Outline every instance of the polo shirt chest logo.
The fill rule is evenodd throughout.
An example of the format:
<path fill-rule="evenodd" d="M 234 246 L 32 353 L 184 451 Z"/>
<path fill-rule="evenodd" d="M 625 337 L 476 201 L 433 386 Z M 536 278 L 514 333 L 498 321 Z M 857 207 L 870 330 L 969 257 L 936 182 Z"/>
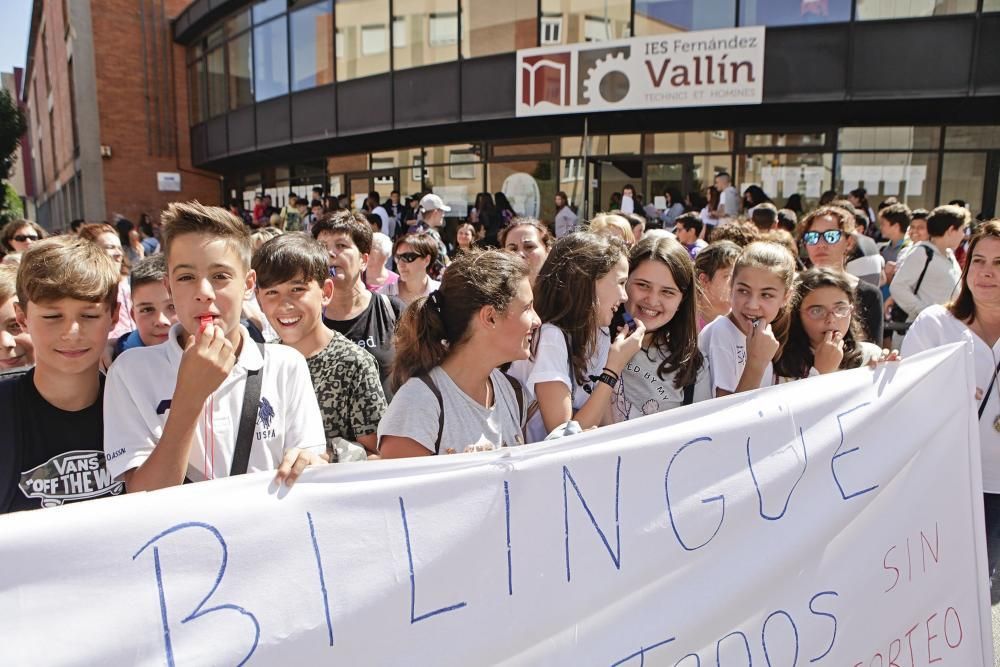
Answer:
<path fill-rule="evenodd" d="M 272 423 L 276 416 L 276 412 L 273 406 L 266 397 L 261 397 L 258 407 L 258 412 L 256 422 L 258 428 L 256 431 L 256 440 L 261 441 L 274 438 L 277 432 L 272 427 Z"/>

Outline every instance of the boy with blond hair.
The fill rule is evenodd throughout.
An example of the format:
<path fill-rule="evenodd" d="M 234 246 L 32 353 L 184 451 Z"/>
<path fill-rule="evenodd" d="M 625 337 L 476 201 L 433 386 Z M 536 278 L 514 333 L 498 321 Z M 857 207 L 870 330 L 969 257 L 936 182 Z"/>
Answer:
<path fill-rule="evenodd" d="M 21 370 L 26 366 L 33 364 L 32 349 L 30 343 L 30 336 L 24 333 L 17 321 L 15 307 L 17 302 L 16 293 L 16 286 L 17 266 L 12 264 L 0 264 L 0 375 Z"/>
<path fill-rule="evenodd" d="M 21 331 L 32 336 L 35 366 L 23 374 L 8 376 L 0 380 L 0 513 L 54 506 L 122 492 L 122 485 L 107 472 L 102 444 L 103 438 L 102 396 L 105 383 L 97 368 L 108 336 L 117 319 L 118 270 L 112 260 L 95 244 L 79 239 L 54 238 L 41 241 L 25 251 L 16 280 L 16 321 Z"/>
<path fill-rule="evenodd" d="M 131 492 L 156 489 L 253 471 L 278 470 L 277 479 L 290 486 L 307 465 L 321 463 L 326 444 L 322 421 L 305 360 L 296 350 L 283 346 L 258 346 L 240 322 L 243 301 L 255 287 L 255 274 L 250 268 L 252 242 L 244 222 L 223 209 L 192 202 L 171 204 L 163 215 L 162 246 L 167 262 L 167 283 L 178 320 L 164 344 L 127 350 L 112 366 L 107 381 L 105 417 L 117 426 L 104 437 L 109 471 Z"/>

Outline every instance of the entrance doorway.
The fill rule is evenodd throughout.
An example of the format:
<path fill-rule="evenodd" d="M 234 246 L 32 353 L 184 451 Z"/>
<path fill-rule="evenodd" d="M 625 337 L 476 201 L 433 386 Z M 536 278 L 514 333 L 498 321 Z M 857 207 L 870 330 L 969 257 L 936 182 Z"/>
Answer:
<path fill-rule="evenodd" d="M 381 202 L 387 200 L 391 191 L 400 189 L 399 169 L 386 170 L 372 171 L 361 174 L 351 174 L 347 176 L 348 194 L 350 198 L 351 206 L 360 210 L 369 192 L 375 191 L 379 193 Z"/>
<path fill-rule="evenodd" d="M 620 204 L 620 195 L 625 185 L 632 185 L 637 192 L 641 192 L 643 180 L 643 164 L 641 160 L 631 159 L 622 160 L 593 160 L 592 165 L 596 186 L 593 190 L 591 207 L 595 214 L 619 208 Z M 612 198 L 615 194 L 619 195 L 615 199 L 616 203 L 612 205 Z"/>

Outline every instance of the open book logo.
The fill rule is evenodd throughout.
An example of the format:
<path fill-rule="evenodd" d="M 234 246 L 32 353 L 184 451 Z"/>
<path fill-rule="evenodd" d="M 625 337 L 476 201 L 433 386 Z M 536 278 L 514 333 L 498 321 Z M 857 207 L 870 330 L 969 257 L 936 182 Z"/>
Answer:
<path fill-rule="evenodd" d="M 522 79 L 522 104 L 531 107 L 546 105 L 559 106 L 571 106 L 571 66 L 572 52 L 561 52 L 523 58 L 520 64 L 520 75 Z"/>

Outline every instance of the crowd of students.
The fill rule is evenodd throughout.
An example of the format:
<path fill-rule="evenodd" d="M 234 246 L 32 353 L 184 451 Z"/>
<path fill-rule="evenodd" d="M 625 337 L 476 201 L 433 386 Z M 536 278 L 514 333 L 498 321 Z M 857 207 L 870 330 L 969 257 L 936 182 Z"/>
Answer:
<path fill-rule="evenodd" d="M 890 202 L 876 214 L 888 242 L 875 253 L 884 261 L 852 267 L 862 252 L 853 204 L 835 198 L 783 230 L 774 207 L 706 229 L 698 215 L 678 214 L 672 231 L 655 229 L 623 211 L 603 214 L 556 240 L 549 225 L 533 218 L 499 218 L 496 249 L 462 244 L 449 260 L 437 233 L 447 207 L 434 195 L 426 195 L 418 208 L 427 228 L 401 234 L 392 243 L 363 212 L 322 213 L 298 231 L 256 232 L 233 212 L 192 202 L 171 204 L 158 225 L 157 249 L 132 261 L 116 228 L 99 222 L 51 239 L 31 221 L 10 222 L 0 233 L 0 245 L 19 260 L 0 267 L 0 513 L 44 507 L 110 494 L 150 490 L 267 469 L 288 485 L 309 465 L 477 451 L 535 443 L 725 395 L 899 358 L 882 330 L 888 322 L 906 355 L 953 341 L 973 341 L 977 384 L 968 391 L 979 411 L 991 570 L 1000 554 L 1000 363 L 1000 221 L 984 222 L 968 237 L 969 214 L 957 206 L 941 206 L 924 215 L 922 231 L 905 205 Z M 63 461 L 84 454 L 102 471 L 86 483 L 67 478 Z"/>

